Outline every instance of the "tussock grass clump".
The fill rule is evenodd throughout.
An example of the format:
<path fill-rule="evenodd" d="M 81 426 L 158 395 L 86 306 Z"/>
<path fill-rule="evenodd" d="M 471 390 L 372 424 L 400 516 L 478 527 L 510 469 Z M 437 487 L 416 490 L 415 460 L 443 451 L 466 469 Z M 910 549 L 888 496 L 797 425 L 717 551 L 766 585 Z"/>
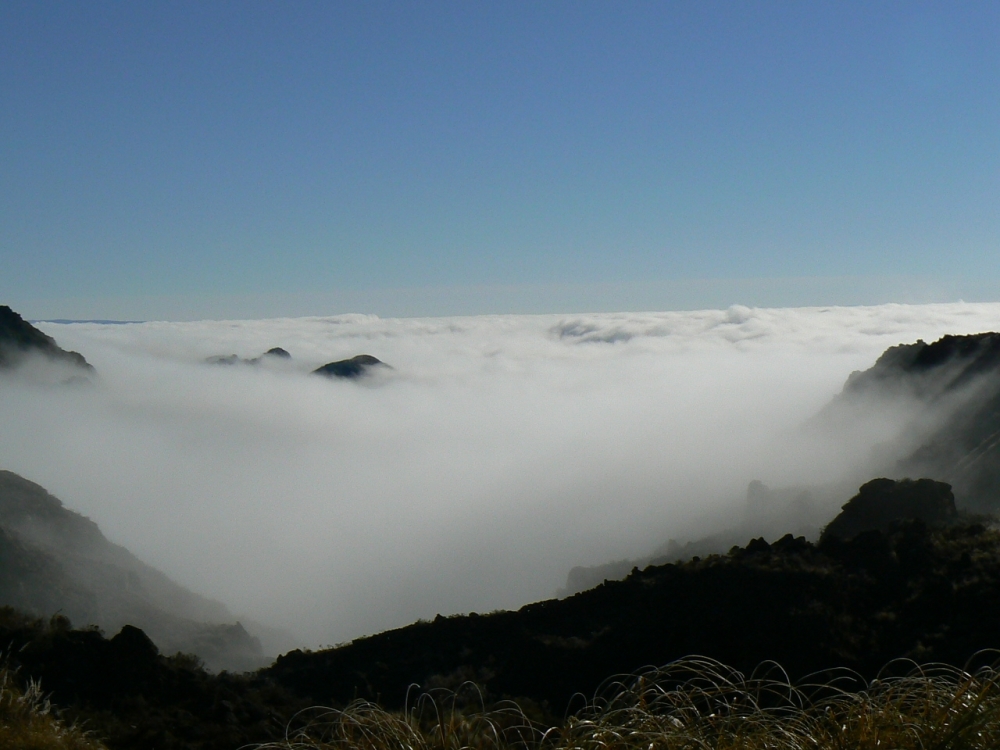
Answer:
<path fill-rule="evenodd" d="M 30 680 L 23 690 L 17 685 L 10 670 L 6 667 L 0 667 L 0 750 L 106 750 L 105 746 L 79 728 L 66 724 L 55 715 L 38 682 Z"/>
<path fill-rule="evenodd" d="M 259 750 L 765 750 L 996 750 L 1000 745 L 1000 671 L 990 666 L 971 672 L 944 665 L 917 666 L 912 663 L 893 662 L 869 685 L 849 671 L 835 671 L 793 686 L 777 665 L 767 664 L 748 677 L 708 658 L 689 658 L 610 682 L 559 726 L 547 727 L 533 720 L 512 701 L 487 709 L 453 693 L 423 693 L 403 712 L 389 712 L 370 702 L 357 701 L 340 710 L 315 708 L 299 714 L 280 742 L 255 746 Z"/>

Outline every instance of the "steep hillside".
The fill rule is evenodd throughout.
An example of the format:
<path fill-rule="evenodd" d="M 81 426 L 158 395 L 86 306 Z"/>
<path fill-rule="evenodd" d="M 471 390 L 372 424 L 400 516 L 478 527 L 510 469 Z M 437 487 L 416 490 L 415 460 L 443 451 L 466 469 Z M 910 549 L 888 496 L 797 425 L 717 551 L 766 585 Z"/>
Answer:
<path fill-rule="evenodd" d="M 83 376 L 93 372 L 93 368 L 80 353 L 61 349 L 52 338 L 43 333 L 26 321 L 8 306 L 0 305 L 0 370 L 17 368 L 27 364 L 34 358 L 43 364 L 64 368 L 69 373 L 66 377 Z"/>
<path fill-rule="evenodd" d="M 840 395 L 828 408 L 826 417 L 848 419 L 873 409 L 879 414 L 879 405 L 894 405 L 903 414 L 895 440 L 884 447 L 887 458 L 896 460 L 884 466 L 885 471 L 900 475 L 934 476 L 953 485 L 957 506 L 982 513 L 1000 510 L 1000 334 L 989 332 L 963 336 L 947 336 L 930 344 L 921 341 L 888 349 L 868 371 L 852 373 Z"/>
<path fill-rule="evenodd" d="M 259 641 L 245 630 L 222 605 L 185 589 L 120 546 L 110 543 L 93 521 L 65 508 L 61 502 L 40 486 L 8 471 L 0 471 L 0 603 L 46 617 L 58 611 L 79 625 L 94 624 L 112 633 L 128 624 L 144 629 L 165 653 L 183 652 L 196 653 L 214 668 L 252 669 L 265 662 Z"/>

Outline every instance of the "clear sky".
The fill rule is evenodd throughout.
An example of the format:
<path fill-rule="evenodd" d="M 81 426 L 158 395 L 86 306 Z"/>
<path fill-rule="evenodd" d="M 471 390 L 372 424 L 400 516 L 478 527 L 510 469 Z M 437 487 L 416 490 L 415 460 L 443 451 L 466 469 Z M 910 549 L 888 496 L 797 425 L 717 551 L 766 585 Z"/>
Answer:
<path fill-rule="evenodd" d="M 30 317 L 175 319 L 371 312 L 386 315 L 689 308 L 733 304 L 785 305 L 1000 298 L 1000 3 L 839 2 L 120 2 L 5 2 L 0 6 L 0 300 Z"/>

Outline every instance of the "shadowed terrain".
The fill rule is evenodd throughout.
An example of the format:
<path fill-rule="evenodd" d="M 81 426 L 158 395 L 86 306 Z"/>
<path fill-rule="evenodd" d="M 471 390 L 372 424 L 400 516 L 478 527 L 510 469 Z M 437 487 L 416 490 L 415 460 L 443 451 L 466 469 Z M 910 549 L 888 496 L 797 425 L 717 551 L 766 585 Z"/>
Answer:
<path fill-rule="evenodd" d="M 78 624 L 93 624 L 113 632 L 128 624 L 145 629 L 166 652 L 195 653 L 214 668 L 252 669 L 265 662 L 258 639 L 250 635 L 223 605 L 185 589 L 120 546 L 110 543 L 92 521 L 70 510 L 40 486 L 8 471 L 0 471 L 0 603 L 46 617 L 58 611 Z"/>

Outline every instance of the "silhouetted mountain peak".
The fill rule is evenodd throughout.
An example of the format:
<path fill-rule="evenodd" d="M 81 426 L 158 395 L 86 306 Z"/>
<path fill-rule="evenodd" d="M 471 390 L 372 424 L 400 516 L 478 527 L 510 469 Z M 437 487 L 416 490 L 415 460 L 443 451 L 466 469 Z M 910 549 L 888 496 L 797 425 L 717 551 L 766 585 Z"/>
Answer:
<path fill-rule="evenodd" d="M 0 368 L 12 368 L 21 364 L 32 354 L 44 356 L 48 360 L 63 363 L 88 372 L 93 372 L 93 367 L 77 352 L 64 350 L 57 345 L 54 339 L 34 327 L 8 306 L 0 305 Z"/>
<path fill-rule="evenodd" d="M 322 366 L 313 371 L 314 374 L 330 377 L 352 379 L 357 378 L 369 373 L 374 367 L 390 367 L 373 356 L 362 354 L 348 359 L 332 362 Z"/>

